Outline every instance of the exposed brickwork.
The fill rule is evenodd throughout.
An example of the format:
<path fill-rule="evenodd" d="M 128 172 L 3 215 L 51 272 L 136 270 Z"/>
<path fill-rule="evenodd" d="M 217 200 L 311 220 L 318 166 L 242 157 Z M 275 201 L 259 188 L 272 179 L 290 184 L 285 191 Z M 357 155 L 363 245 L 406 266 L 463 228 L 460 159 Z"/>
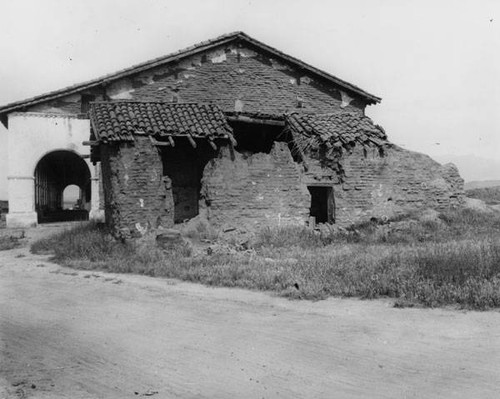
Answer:
<path fill-rule="evenodd" d="M 138 137 L 134 143 L 123 143 L 116 145 L 101 145 L 102 172 L 105 195 L 105 210 L 107 223 L 111 225 L 120 236 L 124 237 L 139 236 L 150 229 L 160 226 L 168 227 L 173 225 L 172 193 L 170 182 L 163 177 L 163 167 L 161 158 L 157 150 L 146 137 Z"/>
<path fill-rule="evenodd" d="M 244 154 L 231 150 L 227 140 L 219 144 L 218 154 L 203 140 L 199 140 L 197 150 L 190 147 L 186 138 L 179 139 L 175 147 L 163 147 L 160 151 L 144 137 L 131 133 L 136 140 L 130 144 L 100 145 L 107 220 L 123 237 L 136 236 L 147 230 L 161 225 L 167 227 L 196 215 L 201 206 L 215 225 L 253 228 L 267 224 L 304 223 L 310 214 L 311 196 L 307 186 L 333 186 L 336 222 L 343 225 L 371 218 L 389 216 L 422 208 L 443 209 L 463 202 L 463 182 L 454 166 L 441 166 L 425 155 L 411 152 L 386 144 L 384 132 L 363 117 L 367 99 L 355 94 L 343 92 L 340 86 L 273 56 L 264 50 L 258 50 L 248 42 L 241 46 L 233 41 L 200 54 L 184 58 L 112 81 L 104 89 L 95 87 L 85 94 L 95 94 L 97 100 L 123 100 L 214 103 L 226 112 L 262 115 L 271 120 L 290 113 L 349 114 L 353 117 L 328 116 L 326 127 L 324 117 L 301 117 L 301 129 L 291 133 L 306 136 L 317 128 L 320 138 L 335 136 L 328 145 L 306 146 L 296 145 L 295 162 L 286 143 L 275 142 L 269 154 L 255 151 L 267 151 L 279 134 L 271 136 L 260 127 L 249 135 L 259 145 L 244 147 L 248 152 Z M 81 113 L 82 95 L 74 94 L 37 105 L 29 110 L 37 112 Z M 380 155 L 378 145 L 385 148 L 384 157 Z M 330 151 L 340 146 L 342 151 Z"/>
<path fill-rule="evenodd" d="M 365 105 L 363 100 L 355 98 L 346 107 L 341 109 L 342 99 L 340 90 L 296 69 L 291 66 L 282 64 L 268 56 L 248 48 L 238 48 L 233 44 L 216 49 L 204 55 L 189 58 L 176 65 L 151 69 L 132 78 L 127 82 L 121 81 L 114 84 L 108 92 L 111 98 L 131 99 L 153 101 L 204 102 L 214 102 L 226 111 L 234 111 L 235 107 L 244 112 L 261 112 L 275 114 L 282 114 L 294 111 L 300 111 L 324 113 L 341 112 L 363 112 Z"/>
<path fill-rule="evenodd" d="M 395 146 L 386 149 L 382 158 L 379 153 L 378 149 L 373 148 L 365 151 L 358 145 L 350 154 L 345 154 L 341 161 L 345 175 L 343 184 L 337 183 L 334 187 L 334 192 L 336 209 L 336 223 L 346 224 L 375 217 L 389 217 L 393 215 L 425 208 L 444 209 L 461 204 L 464 197 L 463 182 L 456 168 L 451 165 L 442 166 L 426 155 L 405 150 Z"/>
<path fill-rule="evenodd" d="M 286 64 L 282 63 L 261 51 L 257 51 L 248 47 L 239 48 L 233 43 L 210 51 L 203 55 L 194 56 L 168 66 L 157 67 L 128 78 L 119 79 L 106 88 L 106 94 L 99 88 L 87 91 L 98 101 L 109 99 L 131 99 L 145 101 L 216 103 L 225 111 L 259 112 L 279 115 L 295 111 L 322 113 L 351 112 L 363 113 L 367 102 L 353 94 L 349 103 L 343 102 L 340 88 Z M 30 107 L 29 111 L 77 114 L 82 113 L 81 94 L 74 94 Z"/>
<path fill-rule="evenodd" d="M 92 90 L 88 90 L 84 93 L 73 94 L 65 96 L 52 100 L 31 106 L 27 109 L 30 112 L 53 113 L 58 114 L 77 115 L 84 114 L 86 106 L 82 106 L 82 96 L 85 97 L 89 96 L 96 101 L 102 101 L 106 99 L 101 88 L 96 88 Z"/>
<path fill-rule="evenodd" d="M 285 143 L 275 142 L 270 154 L 260 153 L 246 156 L 235 151 L 232 158 L 230 149 L 226 147 L 222 149 L 218 158 L 208 163 L 203 175 L 202 188 L 202 197 L 209 205 L 209 218 L 216 225 L 249 226 L 255 227 L 270 224 L 274 225 L 292 223 L 303 223 L 309 215 L 310 197 L 305 186 L 301 184 L 300 168 L 293 160 L 288 147 Z"/>

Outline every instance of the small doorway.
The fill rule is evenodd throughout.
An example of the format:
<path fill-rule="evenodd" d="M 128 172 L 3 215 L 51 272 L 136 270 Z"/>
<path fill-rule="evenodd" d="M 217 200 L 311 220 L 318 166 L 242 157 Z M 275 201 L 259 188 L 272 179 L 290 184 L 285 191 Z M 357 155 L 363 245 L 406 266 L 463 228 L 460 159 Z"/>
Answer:
<path fill-rule="evenodd" d="M 333 190 L 332 186 L 307 186 L 311 196 L 310 216 L 315 218 L 317 223 L 326 223 L 333 224 L 335 221 L 335 208 Z"/>

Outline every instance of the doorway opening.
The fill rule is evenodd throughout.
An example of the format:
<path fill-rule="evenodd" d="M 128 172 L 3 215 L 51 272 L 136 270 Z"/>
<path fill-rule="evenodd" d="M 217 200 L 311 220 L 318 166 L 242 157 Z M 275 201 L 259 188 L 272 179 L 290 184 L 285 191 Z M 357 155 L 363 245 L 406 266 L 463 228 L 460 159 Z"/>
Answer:
<path fill-rule="evenodd" d="M 203 171 L 208 161 L 216 156 L 216 151 L 204 140 L 198 140 L 196 149 L 187 140 L 177 139 L 174 147 L 168 147 L 162 150 L 163 173 L 171 180 L 171 184 L 174 204 L 174 223 L 181 223 L 193 218 L 199 214 L 199 206 L 201 186 L 201 180 L 203 175 Z"/>
<path fill-rule="evenodd" d="M 72 210 L 81 208 L 81 189 L 76 185 L 72 184 L 67 186 L 63 191 L 62 206 L 63 210 Z"/>
<path fill-rule="evenodd" d="M 41 158 L 35 169 L 35 209 L 38 215 L 38 223 L 69 221 L 88 220 L 91 196 L 90 171 L 85 161 L 78 155 L 70 151 L 61 150 L 52 152 Z"/>
<path fill-rule="evenodd" d="M 335 223 L 335 207 L 333 191 L 333 187 L 329 186 L 307 186 L 311 196 L 310 216 L 315 217 L 316 223 L 327 223 L 331 224 Z"/>

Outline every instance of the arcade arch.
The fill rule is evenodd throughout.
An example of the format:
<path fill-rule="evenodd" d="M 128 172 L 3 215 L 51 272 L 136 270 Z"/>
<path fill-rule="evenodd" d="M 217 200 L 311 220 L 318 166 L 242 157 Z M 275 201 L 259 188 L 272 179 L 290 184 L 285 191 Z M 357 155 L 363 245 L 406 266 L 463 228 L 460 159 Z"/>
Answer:
<path fill-rule="evenodd" d="M 35 166 L 34 177 L 35 211 L 37 212 L 38 223 L 62 221 L 75 220 L 88 220 L 88 216 L 90 208 L 91 194 L 91 173 L 87 164 L 83 158 L 72 151 L 64 150 L 57 150 L 44 155 Z M 79 197 L 77 200 L 77 209 L 64 209 L 63 198 L 64 189 L 72 185 L 76 185 L 79 189 Z"/>

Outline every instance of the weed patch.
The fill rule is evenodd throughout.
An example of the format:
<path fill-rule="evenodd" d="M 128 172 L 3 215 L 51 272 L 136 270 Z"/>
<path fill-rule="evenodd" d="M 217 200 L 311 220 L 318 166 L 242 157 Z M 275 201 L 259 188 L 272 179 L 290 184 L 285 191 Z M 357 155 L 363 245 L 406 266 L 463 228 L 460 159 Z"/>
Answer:
<path fill-rule="evenodd" d="M 24 237 L 24 232 L 21 236 L 17 236 L 9 235 L 0 236 L 0 251 L 3 251 L 12 249 L 20 247 L 22 244 L 22 240 Z"/>
<path fill-rule="evenodd" d="M 371 222 L 346 229 L 330 228 L 314 231 L 301 227 L 265 228 L 257 234 L 252 249 L 227 253 L 193 253 L 190 246 L 178 245 L 166 251 L 159 249 L 154 242 L 124 243 L 114 240 L 105 228 L 89 224 L 34 243 L 32 252 L 52 250 L 56 262 L 80 269 L 142 274 L 174 278 L 216 286 L 240 287 L 249 289 L 271 291 L 285 297 L 301 299 L 320 299 L 332 296 L 371 298 L 386 297 L 395 298 L 396 306 L 456 306 L 473 309 L 500 308 L 500 217 L 490 215 L 485 216 L 474 211 L 462 210 L 441 214 L 436 220 L 398 219 L 381 225 Z M 210 231 L 201 226 L 194 235 L 198 237 Z"/>

